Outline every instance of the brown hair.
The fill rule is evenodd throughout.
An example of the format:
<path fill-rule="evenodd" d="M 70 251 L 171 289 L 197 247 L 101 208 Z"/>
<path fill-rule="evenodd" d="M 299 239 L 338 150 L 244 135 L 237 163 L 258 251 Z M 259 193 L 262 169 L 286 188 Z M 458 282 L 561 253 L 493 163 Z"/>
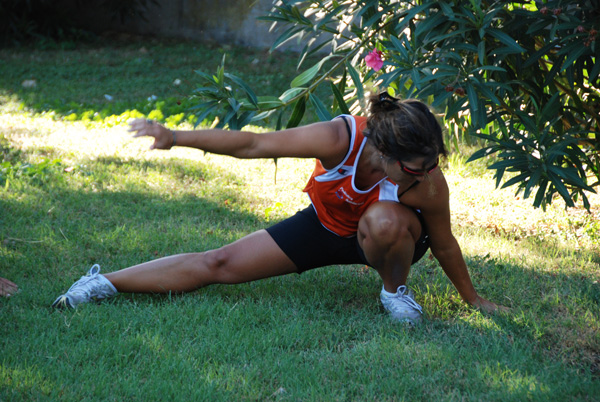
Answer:
<path fill-rule="evenodd" d="M 370 96 L 369 101 L 370 105 L 366 128 L 364 134 L 383 155 L 400 161 L 409 161 L 417 157 L 424 157 L 432 160 L 442 155 L 447 157 L 447 151 L 444 145 L 441 126 L 427 105 L 417 100 L 412 99 L 402 100 L 393 97 L 385 91 L 375 95 Z"/>

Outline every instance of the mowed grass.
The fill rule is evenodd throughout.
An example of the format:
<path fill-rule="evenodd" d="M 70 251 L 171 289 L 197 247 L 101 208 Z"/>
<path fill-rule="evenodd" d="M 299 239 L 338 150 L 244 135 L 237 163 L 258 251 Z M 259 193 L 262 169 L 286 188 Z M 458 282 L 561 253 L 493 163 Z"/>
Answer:
<path fill-rule="evenodd" d="M 131 138 L 124 122 L 114 118 L 68 121 L 58 107 L 42 108 L 40 102 L 52 105 L 55 97 L 69 99 L 68 85 L 84 88 L 84 79 L 70 76 L 48 79 L 52 88 L 41 94 L 42 79 L 30 95 L 20 84 L 19 67 L 11 67 L 10 60 L 23 67 L 39 50 L 1 50 L 3 75 L 0 123 L 0 153 L 3 172 L 0 190 L 0 275 L 20 284 L 21 292 L 8 299 L 0 299 L 0 400 L 221 400 L 344 401 L 457 400 L 490 401 L 597 400 L 600 390 L 600 294 L 599 275 L 600 199 L 593 195 L 592 215 L 580 209 L 564 210 L 559 201 L 546 211 L 536 210 L 510 190 L 495 190 L 493 181 L 481 164 L 465 165 L 458 154 L 444 168 L 451 190 L 454 227 L 480 294 L 511 309 L 507 314 L 485 315 L 465 305 L 435 260 L 428 255 L 414 266 L 408 281 L 427 314 L 422 325 L 413 328 L 391 322 L 378 305 L 381 282 L 374 271 L 361 266 L 337 266 L 235 286 L 218 285 L 183 295 L 123 295 L 98 305 L 83 305 L 75 311 L 55 312 L 48 306 L 93 264 L 98 262 L 106 272 L 171 254 L 215 248 L 280 220 L 308 204 L 302 189 L 313 167 L 313 160 L 280 159 L 276 170 L 272 160 L 242 161 L 192 150 L 148 151 L 149 141 Z M 113 113 L 121 114 L 154 93 L 151 81 L 140 71 L 138 80 L 104 65 L 105 82 L 91 85 L 89 93 L 103 93 L 101 86 L 123 88 L 123 94 L 145 87 Z M 125 57 L 118 48 L 105 48 L 47 52 L 48 64 L 36 59 L 30 66 L 43 72 L 67 54 L 95 72 L 95 53 Z M 194 57 L 193 45 L 136 43 L 161 60 L 179 51 Z M 109 106 L 79 93 L 79 102 L 100 110 Z M 248 50 L 232 48 L 231 60 L 255 56 Z M 19 77 L 10 89 L 8 77 Z"/>

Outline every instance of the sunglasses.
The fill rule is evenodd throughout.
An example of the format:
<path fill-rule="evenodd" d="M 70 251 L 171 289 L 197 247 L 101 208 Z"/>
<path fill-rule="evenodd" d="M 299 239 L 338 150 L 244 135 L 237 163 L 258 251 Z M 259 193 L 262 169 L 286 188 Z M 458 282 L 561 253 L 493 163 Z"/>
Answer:
<path fill-rule="evenodd" d="M 433 165 L 429 167 L 422 171 L 416 171 L 409 168 L 403 165 L 402 161 L 398 161 L 398 163 L 401 168 L 403 172 L 409 175 L 418 177 L 425 176 L 425 174 L 429 174 L 433 172 L 438 166 L 439 162 L 439 158 L 438 158 Z"/>

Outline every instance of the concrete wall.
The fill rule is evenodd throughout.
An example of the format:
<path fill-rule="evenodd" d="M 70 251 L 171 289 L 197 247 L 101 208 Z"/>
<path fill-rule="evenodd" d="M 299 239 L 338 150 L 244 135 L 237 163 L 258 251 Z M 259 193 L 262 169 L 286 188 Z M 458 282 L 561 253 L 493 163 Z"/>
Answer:
<path fill-rule="evenodd" d="M 272 7 L 273 0 L 157 0 L 157 6 L 150 5 L 144 14 L 147 21 L 139 19 L 123 23 L 99 10 L 88 9 L 86 15 L 82 15 L 83 25 L 97 32 L 109 30 L 166 37 L 175 37 L 207 41 L 214 41 L 263 48 L 270 47 L 278 35 L 269 31 L 271 22 L 257 21 L 257 17 L 266 15 Z"/>

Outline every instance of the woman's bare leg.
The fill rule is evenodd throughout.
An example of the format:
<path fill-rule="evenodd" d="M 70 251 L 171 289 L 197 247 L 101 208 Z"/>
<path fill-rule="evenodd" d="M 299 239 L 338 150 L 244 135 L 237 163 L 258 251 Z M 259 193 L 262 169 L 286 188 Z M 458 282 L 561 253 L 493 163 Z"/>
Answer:
<path fill-rule="evenodd" d="M 283 252 L 268 233 L 264 230 L 260 230 L 221 248 L 205 252 L 175 255 L 154 260 L 104 275 L 115 287 L 119 292 L 140 293 L 150 293 L 185 292 L 194 290 L 204 286 L 217 283 L 230 284 L 248 282 L 264 278 L 297 272 L 296 266 Z"/>
<path fill-rule="evenodd" d="M 384 289 L 389 292 L 395 293 L 398 287 L 406 283 L 413 257 L 416 240 L 420 237 L 422 228 L 418 218 L 411 209 L 398 203 L 382 201 L 373 204 L 359 220 L 358 237 L 359 244 L 363 250 L 367 259 L 379 273 L 383 281 Z"/>

